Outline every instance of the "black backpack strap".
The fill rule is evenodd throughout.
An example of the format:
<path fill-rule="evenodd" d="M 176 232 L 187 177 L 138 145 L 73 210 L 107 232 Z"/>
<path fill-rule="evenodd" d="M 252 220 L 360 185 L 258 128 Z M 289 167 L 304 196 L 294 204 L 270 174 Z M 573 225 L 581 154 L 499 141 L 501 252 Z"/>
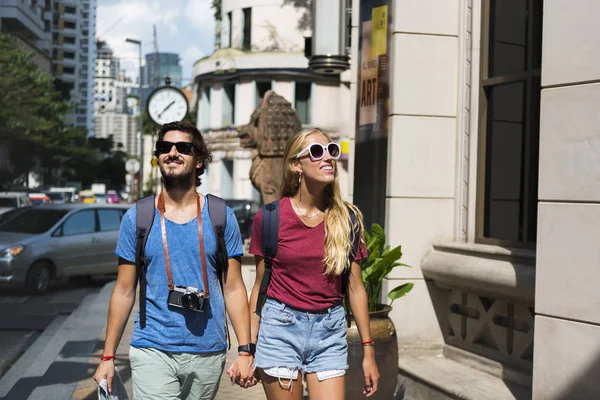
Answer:
<path fill-rule="evenodd" d="M 264 261 L 264 271 L 257 300 L 256 311 L 257 315 L 261 316 L 262 309 L 267 299 L 267 290 L 270 282 L 272 270 L 272 260 L 276 257 L 278 244 L 279 214 L 279 200 L 271 203 L 267 204 L 262 207 L 262 217 L 261 244 Z"/>
<path fill-rule="evenodd" d="M 228 254 L 225 241 L 225 234 L 227 214 L 226 204 L 225 200 L 217 196 L 210 194 L 206 195 L 209 215 L 214 233 L 217 246 L 217 274 L 222 291 L 227 276 L 228 260 Z M 226 321 L 225 325 L 228 348 L 229 350 L 231 347 L 229 327 Z"/>
<path fill-rule="evenodd" d="M 227 276 L 228 260 L 228 255 L 225 240 L 225 233 L 227 213 L 225 200 L 209 193 L 207 196 L 209 214 L 217 244 L 217 268 L 219 280 L 222 287 Z"/>
<path fill-rule="evenodd" d="M 356 220 L 356 216 L 353 211 L 349 209 L 350 218 L 352 223 L 351 234 L 352 245 L 349 256 L 349 261 L 348 268 L 343 272 L 342 277 L 342 294 L 344 295 L 344 299 L 346 312 L 346 318 L 348 328 L 351 324 L 350 317 L 351 312 L 348 294 L 349 286 L 349 281 L 351 269 L 351 263 L 355 260 L 358 250 L 360 243 L 360 234 L 358 225 L 355 228 Z"/>
<path fill-rule="evenodd" d="M 146 326 L 146 292 L 147 284 L 146 277 L 147 267 L 145 255 L 145 246 L 147 241 L 148 235 L 153 223 L 155 212 L 155 196 L 151 195 L 136 201 L 136 271 L 138 279 L 140 283 L 140 296 L 139 300 L 140 314 L 140 327 L 143 328 Z"/>

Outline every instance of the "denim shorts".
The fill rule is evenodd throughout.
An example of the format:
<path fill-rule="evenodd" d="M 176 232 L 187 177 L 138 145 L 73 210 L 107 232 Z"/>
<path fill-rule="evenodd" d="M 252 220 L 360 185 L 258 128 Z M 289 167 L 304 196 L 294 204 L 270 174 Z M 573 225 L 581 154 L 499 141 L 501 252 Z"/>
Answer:
<path fill-rule="evenodd" d="M 303 373 L 317 373 L 319 380 L 330 378 L 343 375 L 348 367 L 347 360 L 346 322 L 344 308 L 340 305 L 335 306 L 322 313 L 313 313 L 294 309 L 276 300 L 269 298 L 263 306 L 255 357 L 255 367 L 263 369 L 268 374 L 280 378 L 295 379 L 299 371 Z"/>

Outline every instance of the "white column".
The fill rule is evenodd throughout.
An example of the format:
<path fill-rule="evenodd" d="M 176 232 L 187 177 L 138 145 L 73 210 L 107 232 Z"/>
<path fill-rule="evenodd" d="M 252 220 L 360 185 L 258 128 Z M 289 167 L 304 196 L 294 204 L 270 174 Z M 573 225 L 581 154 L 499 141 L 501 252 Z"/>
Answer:
<path fill-rule="evenodd" d="M 546 0 L 544 4 L 539 179 L 539 198 L 536 277 L 533 399 L 586 398 L 599 398 L 600 322 L 600 291 L 598 287 L 600 280 L 600 256 L 598 240 L 600 233 L 600 138 L 598 130 L 600 119 L 598 111 L 600 104 L 600 43 L 597 39 L 600 35 L 600 2 L 593 0 L 580 0 L 576 5 L 562 0 Z"/>

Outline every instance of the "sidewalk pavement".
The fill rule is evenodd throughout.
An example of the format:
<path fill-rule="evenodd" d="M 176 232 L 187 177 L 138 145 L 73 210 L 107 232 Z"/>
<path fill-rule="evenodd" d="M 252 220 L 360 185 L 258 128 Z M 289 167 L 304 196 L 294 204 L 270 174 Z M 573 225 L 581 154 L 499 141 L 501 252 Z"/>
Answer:
<path fill-rule="evenodd" d="M 243 398 L 249 400 L 266 400 L 262 386 L 259 384 L 252 388 L 247 389 L 243 389 L 236 385 L 232 386 L 226 371 L 237 356 L 237 348 L 238 344 L 232 327 L 230 325 L 231 339 L 231 349 L 227 353 L 225 371 L 222 376 L 216 400 L 231 400 Z M 92 400 L 97 399 L 97 384 L 93 379 L 93 375 L 102 355 L 106 332 L 106 326 L 104 328 L 93 353 L 88 362 L 88 369 L 85 376 L 77 385 L 71 397 L 72 400 Z M 128 355 L 129 351 L 129 344 L 138 305 L 136 301 L 116 353 L 116 366 L 124 383 L 130 398 L 133 399 L 132 390 L 131 373 Z"/>
<path fill-rule="evenodd" d="M 93 377 L 103 351 L 106 332 L 107 311 L 115 281 L 105 285 L 99 292 L 88 295 L 82 302 L 80 306 L 69 315 L 59 315 L 4 375 L 0 380 L 0 400 L 93 400 L 97 399 L 97 385 Z M 136 301 L 116 353 L 116 365 L 130 398 L 133 399 L 132 392 L 131 371 L 128 357 L 130 340 L 138 305 Z M 237 399 L 266 400 L 261 383 L 251 388 L 245 389 L 231 384 L 228 375 L 224 372 L 222 376 L 216 400 L 232 400 Z M 230 325 L 231 339 L 231 350 L 227 351 L 225 371 L 236 358 L 238 343 Z M 308 398 L 305 391 L 304 399 Z"/>

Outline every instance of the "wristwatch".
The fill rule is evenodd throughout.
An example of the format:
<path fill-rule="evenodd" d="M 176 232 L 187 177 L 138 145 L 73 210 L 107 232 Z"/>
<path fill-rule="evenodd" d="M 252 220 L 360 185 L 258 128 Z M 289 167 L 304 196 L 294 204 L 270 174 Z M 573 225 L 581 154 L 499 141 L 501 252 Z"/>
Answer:
<path fill-rule="evenodd" d="M 241 352 L 246 352 L 253 356 L 254 356 L 256 349 L 256 344 L 252 343 L 249 343 L 249 344 L 238 346 L 238 353 Z"/>

